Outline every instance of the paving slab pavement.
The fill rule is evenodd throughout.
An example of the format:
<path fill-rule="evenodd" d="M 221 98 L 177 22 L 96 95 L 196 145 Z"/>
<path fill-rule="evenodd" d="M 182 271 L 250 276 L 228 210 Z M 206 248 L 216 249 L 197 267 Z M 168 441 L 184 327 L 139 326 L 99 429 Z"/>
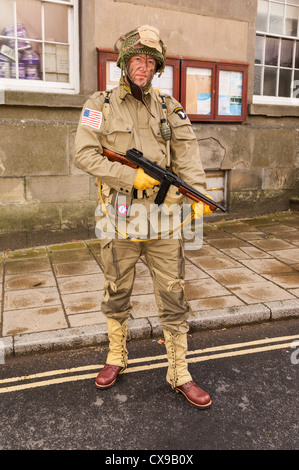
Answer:
<path fill-rule="evenodd" d="M 204 236 L 201 250 L 186 250 L 186 272 L 185 293 L 194 314 L 189 319 L 190 332 L 205 329 L 212 329 L 299 317 L 299 213 L 285 212 L 256 218 L 204 224 Z M 101 310 L 101 303 L 103 299 L 104 276 L 101 267 L 100 240 L 94 239 L 17 250 L 0 252 L 0 301 L 1 315 L 0 352 L 6 356 L 34 352 L 99 345 L 108 343 L 105 317 Z M 129 325 L 131 338 L 162 338 L 162 331 L 158 318 L 151 277 L 145 262 L 142 258 L 137 265 L 137 273 L 131 300 L 133 306 Z"/>

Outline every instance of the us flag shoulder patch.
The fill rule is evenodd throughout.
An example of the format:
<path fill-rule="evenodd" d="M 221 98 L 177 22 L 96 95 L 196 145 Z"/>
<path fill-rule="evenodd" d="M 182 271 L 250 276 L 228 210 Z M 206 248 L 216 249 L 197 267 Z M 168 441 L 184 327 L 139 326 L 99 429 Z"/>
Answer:
<path fill-rule="evenodd" d="M 96 129 L 100 129 L 101 124 L 102 120 L 102 113 L 98 111 L 87 108 L 86 108 L 83 113 L 81 121 L 81 124 L 83 124 L 87 125 Z"/>

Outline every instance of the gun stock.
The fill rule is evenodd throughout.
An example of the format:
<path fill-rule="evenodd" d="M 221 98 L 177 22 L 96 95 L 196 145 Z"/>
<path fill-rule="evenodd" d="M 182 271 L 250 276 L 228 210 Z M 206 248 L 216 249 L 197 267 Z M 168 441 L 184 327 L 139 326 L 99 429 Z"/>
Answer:
<path fill-rule="evenodd" d="M 117 153 L 108 149 L 104 148 L 103 149 L 103 155 L 108 158 L 109 161 L 114 162 L 118 162 L 122 164 L 124 164 L 135 169 L 139 168 L 138 167 L 137 164 L 134 163 L 129 160 L 123 155 Z"/>

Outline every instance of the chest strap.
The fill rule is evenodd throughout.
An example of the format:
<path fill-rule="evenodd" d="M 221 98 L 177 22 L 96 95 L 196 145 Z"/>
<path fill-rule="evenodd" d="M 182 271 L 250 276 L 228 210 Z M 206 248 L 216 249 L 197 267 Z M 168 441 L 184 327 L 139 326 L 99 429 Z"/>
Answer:
<path fill-rule="evenodd" d="M 167 115 L 167 107 L 165 101 L 165 96 L 160 94 L 158 90 L 157 91 L 158 98 L 161 103 L 162 107 L 162 112 L 164 117 L 160 122 L 161 134 L 163 138 L 166 142 L 166 149 L 167 165 L 167 169 L 170 169 L 171 165 L 170 149 L 171 129 L 168 122 Z"/>
<path fill-rule="evenodd" d="M 110 108 L 110 100 L 111 90 L 106 90 L 105 94 L 106 94 L 102 111 L 104 119 L 105 120 L 106 120 L 109 114 Z"/>

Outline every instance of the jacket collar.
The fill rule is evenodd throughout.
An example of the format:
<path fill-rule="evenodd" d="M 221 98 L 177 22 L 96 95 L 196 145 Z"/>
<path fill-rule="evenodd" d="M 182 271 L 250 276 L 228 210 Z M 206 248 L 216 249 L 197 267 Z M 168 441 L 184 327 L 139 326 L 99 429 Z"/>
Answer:
<path fill-rule="evenodd" d="M 125 84 L 124 82 L 120 82 L 119 86 L 117 87 L 118 91 L 119 89 L 118 98 L 120 102 L 125 100 L 127 96 L 127 95 L 131 95 L 131 91 L 129 85 Z M 153 88 L 151 83 L 150 85 L 146 91 L 144 91 L 144 94 L 145 96 L 150 95 L 152 99 L 157 100 L 156 94 L 154 89 Z"/>

